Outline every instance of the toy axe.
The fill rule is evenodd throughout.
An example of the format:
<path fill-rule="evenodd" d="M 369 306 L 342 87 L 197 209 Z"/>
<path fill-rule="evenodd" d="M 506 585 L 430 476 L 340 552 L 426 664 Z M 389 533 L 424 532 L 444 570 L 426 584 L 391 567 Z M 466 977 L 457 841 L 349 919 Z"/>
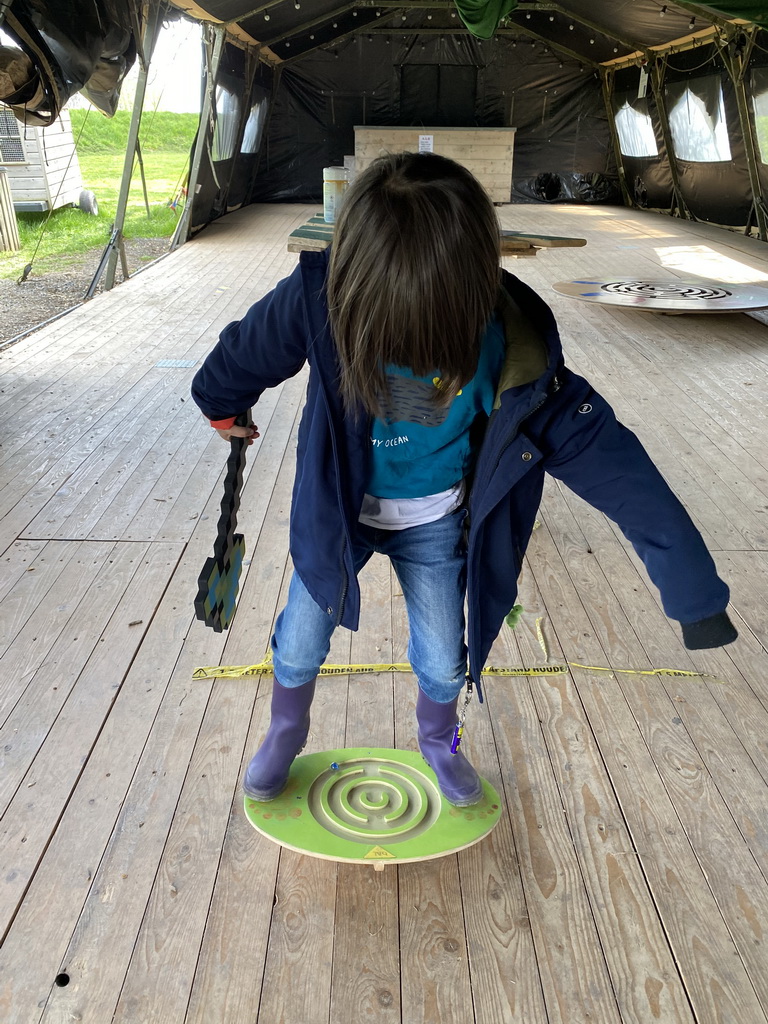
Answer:
<path fill-rule="evenodd" d="M 232 437 L 219 518 L 213 556 L 207 559 L 198 578 L 198 592 L 194 604 L 196 617 L 218 632 L 227 629 L 234 615 L 236 598 L 245 550 L 244 536 L 234 532 L 236 528 L 236 515 L 239 507 L 248 438 Z M 236 417 L 236 425 L 245 426 L 251 423 L 250 410 Z"/>

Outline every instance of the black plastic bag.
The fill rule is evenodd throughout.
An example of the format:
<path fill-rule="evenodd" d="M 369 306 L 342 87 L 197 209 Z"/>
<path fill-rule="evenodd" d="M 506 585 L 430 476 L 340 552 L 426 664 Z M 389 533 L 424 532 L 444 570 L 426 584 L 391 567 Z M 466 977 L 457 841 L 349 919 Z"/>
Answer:
<path fill-rule="evenodd" d="M 620 191 L 616 183 L 606 176 L 597 172 L 586 174 L 575 172 L 542 172 L 534 178 L 515 182 L 513 189 L 513 198 L 543 202 L 594 203 L 621 203 Z"/>

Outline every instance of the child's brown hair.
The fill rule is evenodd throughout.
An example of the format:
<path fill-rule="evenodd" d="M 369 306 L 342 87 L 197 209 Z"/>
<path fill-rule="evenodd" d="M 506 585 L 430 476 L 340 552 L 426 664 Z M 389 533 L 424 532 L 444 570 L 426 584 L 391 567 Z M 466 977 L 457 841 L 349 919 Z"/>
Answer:
<path fill-rule="evenodd" d="M 482 333 L 493 312 L 499 285 L 500 234 L 494 206 L 484 189 L 466 168 L 437 154 L 398 153 L 379 158 L 354 181 L 347 192 L 335 230 L 328 277 L 329 317 L 341 364 L 341 390 L 347 409 L 363 407 L 373 415 L 381 414 L 387 396 L 386 364 L 409 367 L 419 377 L 438 370 L 442 380 L 433 400 L 447 405 L 476 372 Z"/>

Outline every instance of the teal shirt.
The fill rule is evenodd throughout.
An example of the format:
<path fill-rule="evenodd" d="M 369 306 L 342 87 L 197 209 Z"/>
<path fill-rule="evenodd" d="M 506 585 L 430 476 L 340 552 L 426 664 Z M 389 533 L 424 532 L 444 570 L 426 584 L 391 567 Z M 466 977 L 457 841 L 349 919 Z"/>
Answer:
<path fill-rule="evenodd" d="M 387 378 L 390 390 L 389 412 L 386 419 L 375 419 L 372 426 L 370 471 L 367 493 L 382 498 L 413 498 L 442 492 L 462 480 L 471 469 L 474 457 L 470 440 L 470 428 L 479 414 L 490 415 L 505 354 L 505 338 L 501 320 L 495 316 L 484 333 L 476 375 L 457 395 L 447 408 L 433 404 L 432 396 L 440 381 L 438 371 L 425 377 L 416 377 L 407 367 L 387 366 Z"/>

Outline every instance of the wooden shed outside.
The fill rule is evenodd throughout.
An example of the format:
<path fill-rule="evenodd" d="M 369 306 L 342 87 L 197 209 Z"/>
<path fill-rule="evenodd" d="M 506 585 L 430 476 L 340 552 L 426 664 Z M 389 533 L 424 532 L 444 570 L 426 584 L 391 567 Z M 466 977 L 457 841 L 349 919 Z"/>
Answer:
<path fill-rule="evenodd" d="M 7 174 L 16 212 L 44 212 L 70 205 L 80 206 L 86 213 L 98 213 L 94 194 L 84 188 L 68 111 L 64 110 L 50 127 L 38 127 L 24 124 L 17 120 L 10 108 L 1 107 L 0 112 L 0 166 Z"/>

